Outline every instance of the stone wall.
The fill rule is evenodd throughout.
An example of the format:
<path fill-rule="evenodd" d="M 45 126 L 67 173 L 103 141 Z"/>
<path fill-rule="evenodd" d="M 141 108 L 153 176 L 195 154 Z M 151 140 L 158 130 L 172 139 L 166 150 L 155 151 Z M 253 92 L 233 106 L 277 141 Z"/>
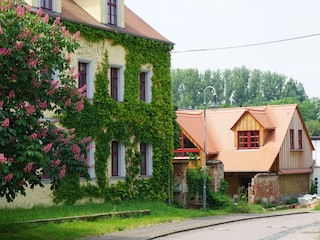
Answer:
<path fill-rule="evenodd" d="M 252 180 L 251 185 L 248 189 L 248 201 L 250 204 L 254 204 L 258 202 L 258 201 L 262 201 L 264 203 L 278 203 L 280 200 L 280 192 L 279 179 L 278 175 L 271 173 L 266 173 L 262 174 L 256 174 Z"/>
<path fill-rule="evenodd" d="M 174 173 L 174 202 L 182 205 L 185 207 L 189 206 L 187 198 L 188 190 L 186 175 L 188 167 L 190 167 L 189 160 L 187 159 L 182 159 L 173 161 Z M 214 191 L 218 191 L 221 181 L 224 180 L 224 167 L 222 162 L 217 160 L 208 160 L 207 163 L 208 170 L 208 174 L 211 180 L 209 184 Z M 202 206 L 202 202 L 195 202 L 196 205 Z M 200 195 L 202 196 L 202 191 Z"/>

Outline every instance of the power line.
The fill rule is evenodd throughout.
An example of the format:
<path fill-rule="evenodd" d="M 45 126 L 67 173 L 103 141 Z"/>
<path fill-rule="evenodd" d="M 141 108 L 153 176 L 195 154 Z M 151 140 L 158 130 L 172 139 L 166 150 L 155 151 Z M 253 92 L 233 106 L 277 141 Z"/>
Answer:
<path fill-rule="evenodd" d="M 191 52 L 210 51 L 214 51 L 230 49 L 241 48 L 257 46 L 262 45 L 272 44 L 282 42 L 291 41 L 300 39 L 313 37 L 320 36 L 320 33 L 315 33 L 317 34 L 313 34 L 296 37 L 271 41 L 263 42 L 249 44 L 232 46 L 224 47 L 213 48 L 201 49 L 194 49 L 188 50 L 176 51 L 170 52 L 173 53 L 186 53 Z"/>

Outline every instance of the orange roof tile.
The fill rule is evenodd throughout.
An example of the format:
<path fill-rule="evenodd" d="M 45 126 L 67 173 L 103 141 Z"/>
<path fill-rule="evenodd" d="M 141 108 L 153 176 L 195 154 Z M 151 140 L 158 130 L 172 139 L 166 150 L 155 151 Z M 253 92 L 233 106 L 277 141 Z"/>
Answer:
<path fill-rule="evenodd" d="M 298 106 L 294 104 L 292 105 L 283 105 L 259 107 L 241 108 L 229 108 L 214 110 L 206 110 L 206 125 L 207 133 L 206 148 L 207 152 L 219 152 L 218 159 L 224 163 L 224 168 L 225 172 L 264 172 L 269 171 L 277 156 L 286 134 L 293 115 Z M 254 116 L 257 121 L 267 129 L 274 128 L 269 134 L 263 146 L 258 149 L 242 150 L 237 150 L 234 144 L 234 132 L 231 130 L 234 125 L 247 110 Z M 204 128 L 203 110 L 177 110 L 177 121 L 183 130 L 191 136 L 195 145 L 199 146 L 203 152 Z"/>
<path fill-rule="evenodd" d="M 126 6 L 124 11 L 125 17 L 125 28 L 114 27 L 100 23 L 82 8 L 72 0 L 62 0 L 62 14 L 58 14 L 54 13 L 49 15 L 54 16 L 60 16 L 61 19 L 93 27 L 95 28 L 104 29 L 108 31 L 116 31 L 122 33 L 153 40 L 163 42 L 172 45 L 173 43 L 163 36 L 133 12 Z"/>

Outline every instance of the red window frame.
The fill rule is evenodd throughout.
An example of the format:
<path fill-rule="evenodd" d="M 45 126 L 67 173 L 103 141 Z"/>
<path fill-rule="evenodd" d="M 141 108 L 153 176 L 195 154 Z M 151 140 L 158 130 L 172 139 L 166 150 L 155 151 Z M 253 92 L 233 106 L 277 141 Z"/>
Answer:
<path fill-rule="evenodd" d="M 302 143 L 302 130 L 298 130 L 298 145 L 300 150 L 301 150 L 303 146 Z"/>
<path fill-rule="evenodd" d="M 145 72 L 141 72 L 140 75 L 139 80 L 140 78 L 140 100 L 142 101 L 146 101 L 146 78 L 147 74 Z"/>
<path fill-rule="evenodd" d="M 88 67 L 87 63 L 81 62 L 79 62 L 78 65 L 78 70 L 79 74 L 78 81 L 78 88 L 80 88 L 84 86 L 85 84 L 87 87 L 87 65 Z"/>
<path fill-rule="evenodd" d="M 144 176 L 147 175 L 147 157 L 146 144 L 144 143 L 140 143 L 140 152 L 142 159 L 141 158 L 140 169 L 140 175 Z"/>
<path fill-rule="evenodd" d="M 180 138 L 181 144 L 181 148 L 175 149 L 174 152 L 175 156 L 179 156 L 184 157 L 191 155 L 189 154 L 194 154 L 199 156 L 199 151 L 184 134 L 184 133 L 181 132 Z M 193 145 L 191 146 L 186 146 L 185 142 L 188 142 L 189 145 Z"/>
<path fill-rule="evenodd" d="M 238 134 L 238 149 L 257 149 L 260 147 L 259 140 L 259 131 L 257 130 L 253 130 L 255 131 L 239 131 Z"/>
<path fill-rule="evenodd" d="M 294 129 L 290 129 L 290 149 L 294 149 Z"/>
<path fill-rule="evenodd" d="M 53 10 L 52 5 L 52 0 L 41 0 L 40 3 L 40 7 L 43 9 L 52 11 Z"/>
<path fill-rule="evenodd" d="M 107 16 L 108 24 L 112 25 L 117 26 L 117 0 L 108 0 L 107 3 Z"/>
<path fill-rule="evenodd" d="M 116 101 L 118 101 L 118 92 L 119 76 L 119 68 L 117 68 L 111 67 L 110 72 L 110 84 L 111 98 Z"/>
<path fill-rule="evenodd" d="M 111 146 L 111 162 L 112 176 L 119 176 L 119 145 L 117 141 L 112 141 Z"/>

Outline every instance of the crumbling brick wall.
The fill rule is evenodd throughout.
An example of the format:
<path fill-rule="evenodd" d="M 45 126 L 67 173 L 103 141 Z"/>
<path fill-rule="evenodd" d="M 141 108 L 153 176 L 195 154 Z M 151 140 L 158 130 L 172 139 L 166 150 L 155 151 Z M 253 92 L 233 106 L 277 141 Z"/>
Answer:
<path fill-rule="evenodd" d="M 260 201 L 264 203 L 278 203 L 280 199 L 279 177 L 275 174 L 271 173 L 264 173 L 262 174 L 256 174 L 252 180 L 251 185 L 248 189 L 248 201 L 250 204 L 254 204 Z"/>

